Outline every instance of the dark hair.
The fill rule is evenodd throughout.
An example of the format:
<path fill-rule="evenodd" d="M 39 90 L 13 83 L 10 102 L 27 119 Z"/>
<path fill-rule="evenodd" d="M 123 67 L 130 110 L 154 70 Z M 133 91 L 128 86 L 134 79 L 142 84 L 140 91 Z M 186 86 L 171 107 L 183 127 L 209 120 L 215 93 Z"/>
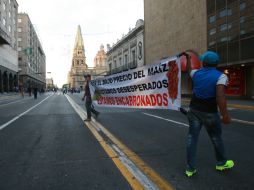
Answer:
<path fill-rule="evenodd" d="M 84 74 L 84 78 L 91 77 L 91 75 L 90 74 L 86 74 L 85 76 Z"/>

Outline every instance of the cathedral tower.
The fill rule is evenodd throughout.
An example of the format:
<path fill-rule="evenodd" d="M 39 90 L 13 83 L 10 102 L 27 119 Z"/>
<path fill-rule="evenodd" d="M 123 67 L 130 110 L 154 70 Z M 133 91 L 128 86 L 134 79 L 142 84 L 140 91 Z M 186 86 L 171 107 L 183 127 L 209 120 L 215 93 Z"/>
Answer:
<path fill-rule="evenodd" d="M 71 70 L 69 73 L 69 79 L 70 87 L 73 88 L 81 88 L 81 90 L 84 86 L 84 76 L 87 72 L 88 71 L 88 67 L 86 63 L 86 59 L 85 52 L 84 44 L 81 31 L 81 27 L 79 25 L 77 31 L 74 47 L 73 53 Z"/>

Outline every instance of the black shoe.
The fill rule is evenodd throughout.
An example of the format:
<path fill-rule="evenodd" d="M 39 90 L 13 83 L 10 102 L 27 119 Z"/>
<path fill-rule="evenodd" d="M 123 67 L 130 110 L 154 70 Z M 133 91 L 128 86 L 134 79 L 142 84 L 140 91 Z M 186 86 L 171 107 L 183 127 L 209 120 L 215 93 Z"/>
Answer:
<path fill-rule="evenodd" d="M 100 113 L 98 112 L 96 112 L 95 116 L 97 119 Z"/>
<path fill-rule="evenodd" d="M 91 118 L 88 118 L 83 121 L 87 122 L 85 121 L 90 122 L 91 120 Z"/>

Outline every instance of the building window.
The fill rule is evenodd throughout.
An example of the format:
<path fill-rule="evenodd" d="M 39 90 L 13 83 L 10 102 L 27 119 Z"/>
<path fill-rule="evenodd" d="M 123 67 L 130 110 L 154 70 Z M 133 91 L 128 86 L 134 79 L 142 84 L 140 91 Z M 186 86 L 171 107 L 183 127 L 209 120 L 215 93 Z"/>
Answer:
<path fill-rule="evenodd" d="M 223 37 L 219 40 L 222 42 L 226 42 L 228 39 L 228 37 Z"/>
<path fill-rule="evenodd" d="M 8 12 L 9 18 L 11 18 L 11 12 L 10 11 Z"/>
<path fill-rule="evenodd" d="M 20 17 L 18 20 L 18 23 L 21 23 L 22 21 L 22 19 Z"/>
<path fill-rule="evenodd" d="M 209 15 L 215 12 L 215 0 L 207 0 L 207 14 Z"/>
<path fill-rule="evenodd" d="M 246 3 L 245 2 L 241 2 L 240 5 L 240 11 L 243 11 L 246 7 Z"/>
<path fill-rule="evenodd" d="M 224 31 L 227 30 L 227 24 L 224 24 L 220 25 L 220 31 Z"/>
<path fill-rule="evenodd" d="M 117 62 L 118 61 L 114 60 L 114 68 L 117 68 Z"/>
<path fill-rule="evenodd" d="M 210 41 L 212 42 L 209 42 L 208 46 L 209 44 L 209 47 L 214 46 L 216 42 L 214 41 Z"/>
<path fill-rule="evenodd" d="M 18 32 L 22 32 L 22 28 L 18 28 Z"/>
<path fill-rule="evenodd" d="M 23 39 L 19 37 L 18 40 L 18 42 L 21 42 L 22 40 Z"/>
<path fill-rule="evenodd" d="M 209 35 L 212 35 L 216 33 L 216 28 L 212 28 L 211 30 L 210 28 Z"/>
<path fill-rule="evenodd" d="M 23 49 L 20 47 L 18 47 L 18 51 L 21 51 Z"/>
<path fill-rule="evenodd" d="M 123 65 L 122 64 L 122 59 L 123 58 L 119 57 L 119 66 Z"/>
<path fill-rule="evenodd" d="M 228 30 L 232 28 L 232 23 L 229 23 L 227 26 Z"/>
<path fill-rule="evenodd" d="M 3 18 L 3 25 L 6 26 L 6 20 L 7 19 Z"/>
<path fill-rule="evenodd" d="M 233 10 L 229 9 L 227 11 L 227 16 L 231 16 L 232 15 L 232 11 Z"/>
<path fill-rule="evenodd" d="M 11 32 L 11 26 L 9 24 L 8 29 L 8 31 Z"/>
<path fill-rule="evenodd" d="M 214 22 L 215 22 L 216 16 L 214 15 L 209 17 L 209 22 L 210 24 Z"/>
<path fill-rule="evenodd" d="M 246 34 L 245 30 L 240 30 L 240 35 L 242 35 Z"/>
<path fill-rule="evenodd" d="M 222 7 L 226 7 L 226 0 L 216 0 L 216 9 L 218 10 L 224 8 Z"/>
<path fill-rule="evenodd" d="M 125 54 L 124 63 L 126 66 L 128 63 L 128 56 L 129 55 Z"/>
<path fill-rule="evenodd" d="M 245 18 L 243 17 L 244 16 L 240 17 L 240 24 L 244 23 L 245 22 Z"/>
<path fill-rule="evenodd" d="M 134 49 L 132 52 L 132 58 L 133 64 L 136 60 L 136 53 Z"/>
<path fill-rule="evenodd" d="M 225 9 L 221 11 L 220 11 L 219 15 L 221 19 L 222 18 L 225 17 L 227 14 L 227 10 Z"/>
<path fill-rule="evenodd" d="M 6 10 L 6 3 L 4 1 L 3 6 L 3 10 Z"/>
<path fill-rule="evenodd" d="M 141 60 L 143 55 L 142 54 L 142 42 L 139 42 L 138 45 L 138 59 Z"/>

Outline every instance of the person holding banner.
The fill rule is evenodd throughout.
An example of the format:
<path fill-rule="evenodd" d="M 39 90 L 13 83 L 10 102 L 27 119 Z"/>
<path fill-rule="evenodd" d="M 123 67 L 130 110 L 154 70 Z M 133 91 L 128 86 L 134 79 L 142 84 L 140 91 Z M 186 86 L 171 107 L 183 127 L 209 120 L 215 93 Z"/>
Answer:
<path fill-rule="evenodd" d="M 193 176 L 196 172 L 196 153 L 199 134 L 201 129 L 202 125 L 204 125 L 213 144 L 215 151 L 216 158 L 217 162 L 215 168 L 217 170 L 222 171 L 227 169 L 231 169 L 234 165 L 233 161 L 226 158 L 224 145 L 222 135 L 221 119 L 218 113 L 217 106 L 219 107 L 220 113 L 222 117 L 222 122 L 225 124 L 229 124 L 231 120 L 230 116 L 227 110 L 227 105 L 225 95 L 225 88 L 227 84 L 228 80 L 227 76 L 216 69 L 216 67 L 219 62 L 219 57 L 217 53 L 211 51 L 207 51 L 207 52 L 200 56 L 200 60 L 203 64 L 202 68 L 192 70 L 191 66 L 190 55 L 187 51 L 178 56 L 185 56 L 187 60 L 187 69 L 192 79 L 193 89 L 193 93 L 190 104 L 190 109 L 187 114 L 189 122 L 189 130 L 187 142 L 187 168 L 185 172 L 186 176 L 189 177 Z"/>
<path fill-rule="evenodd" d="M 99 113 L 99 112 L 95 110 L 92 106 L 92 100 L 90 91 L 89 84 L 91 80 L 91 75 L 89 74 L 84 76 L 86 81 L 85 90 L 84 95 L 82 99 L 84 101 L 85 99 L 85 104 L 87 112 L 87 119 L 83 120 L 86 121 L 91 121 L 91 113 L 94 113 L 96 118 L 98 117 Z"/>

